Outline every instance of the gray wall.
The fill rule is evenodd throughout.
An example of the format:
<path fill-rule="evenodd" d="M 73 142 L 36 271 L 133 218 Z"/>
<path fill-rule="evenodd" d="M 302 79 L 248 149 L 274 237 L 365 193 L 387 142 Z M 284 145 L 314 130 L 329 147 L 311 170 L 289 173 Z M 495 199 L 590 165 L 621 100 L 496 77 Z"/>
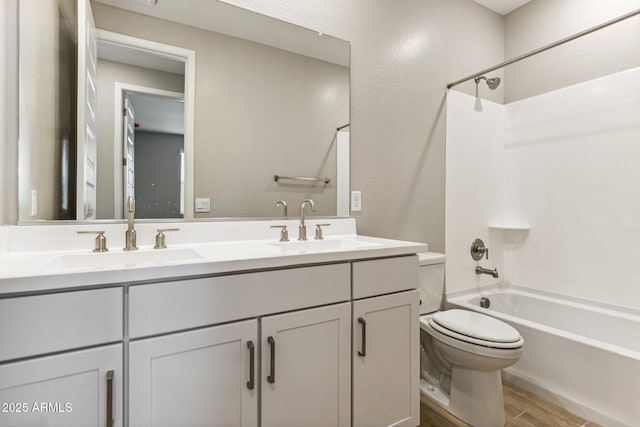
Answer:
<path fill-rule="evenodd" d="M 181 218 L 180 211 L 180 153 L 184 148 L 184 136 L 152 132 L 135 131 L 135 180 L 136 218 Z"/>
<path fill-rule="evenodd" d="M 195 197 L 211 198 L 212 212 L 208 214 L 197 214 L 196 217 L 259 216 L 274 216 L 274 202 L 284 199 L 292 207 L 308 196 L 317 201 L 318 215 L 336 215 L 335 159 L 336 155 L 335 140 L 336 128 L 348 122 L 349 73 L 346 68 L 311 58 L 293 54 L 256 43 L 128 12 L 94 2 L 93 7 L 97 27 L 191 49 L 196 51 L 195 139 Z M 273 180 L 273 174 L 292 176 L 326 176 L 334 178 L 328 186 L 318 186 L 277 184 Z"/>
<path fill-rule="evenodd" d="M 0 165 L 2 165 L 2 172 L 0 172 L 0 225 L 5 224 L 5 209 L 6 205 L 5 200 L 7 176 L 7 168 L 5 168 L 7 146 L 4 142 L 6 138 L 7 131 L 5 114 L 8 99 L 6 93 L 7 80 L 5 77 L 6 72 L 5 68 L 6 60 L 5 62 L 7 48 L 6 43 L 7 24 L 4 19 L 7 15 L 6 11 L 7 5 L 5 0 L 0 0 L 0 17 L 2 17 L 2 30 L 0 30 L 0 58 L 3 58 L 2 65 L 0 68 Z"/>
<path fill-rule="evenodd" d="M 468 1 L 409 0 L 400 2 L 389 0 L 372 1 L 310 0 L 305 1 L 283 0 L 276 3 L 257 0 L 223 0 L 229 3 L 330 34 L 351 41 L 352 57 L 351 139 L 352 143 L 352 189 L 363 191 L 363 212 L 358 214 L 358 233 L 429 242 L 431 250 L 444 251 L 444 155 L 445 149 L 443 89 L 448 83 L 518 55 L 640 7 L 639 0 L 535 0 L 504 18 Z M 609 29 L 597 36 L 601 41 L 580 46 L 574 42 L 558 53 L 568 59 L 547 56 L 539 69 L 555 69 L 554 62 L 563 62 L 558 74 L 516 73 L 504 75 L 506 83 L 497 91 L 480 93 L 485 98 L 502 101 L 502 90 L 532 86 L 519 94 L 504 94 L 508 100 L 553 89 L 544 82 L 549 78 L 562 86 L 637 65 L 640 26 L 637 17 Z M 474 83 L 465 83 L 456 89 L 473 94 Z"/>
<path fill-rule="evenodd" d="M 503 30 L 501 17 L 468 0 L 375 0 L 282 0 L 276 3 L 257 0 L 228 0 L 227 2 L 313 29 L 321 29 L 327 33 L 351 42 L 352 51 L 351 72 L 351 86 L 352 188 L 363 191 L 364 211 L 358 215 L 359 233 L 430 242 L 432 250 L 444 250 L 444 87 L 448 82 L 499 62 L 503 59 Z M 5 219 L 13 224 L 17 219 L 17 195 L 7 194 L 1 204 L 14 216 Z M 16 171 L 16 138 L 8 140 L 7 170 Z M 12 81 L 17 77 L 11 69 L 6 76 Z M 0 0 L 15 4 L 17 0 Z M 13 189 L 14 182 L 6 184 Z"/>
<path fill-rule="evenodd" d="M 257 0 L 227 0 L 227 2 L 351 41 L 351 188 L 362 191 L 363 212 L 354 214 L 358 221 L 358 233 L 427 242 L 432 250 L 444 251 L 445 89 L 447 83 L 503 61 L 503 18 L 468 0 L 349 0 L 282 0 L 274 3 Z"/>
<path fill-rule="evenodd" d="M 66 218 L 60 211 L 62 192 L 62 176 L 75 177 L 75 169 L 72 163 L 63 175 L 61 156 L 62 145 L 75 146 L 75 76 L 76 72 L 75 45 L 75 17 L 74 2 L 69 0 L 48 1 L 34 0 L 22 0 L 20 4 L 20 67 L 21 71 L 20 88 L 20 140 L 21 146 L 20 169 L 29 172 L 21 175 L 19 182 L 20 210 L 25 213 L 24 220 L 43 219 L 68 219 L 75 211 L 75 198 L 67 199 L 67 208 L 71 207 L 71 212 L 66 211 Z M 38 215 L 31 216 L 31 190 L 38 191 Z M 75 181 L 66 183 L 67 191 L 75 190 Z M 71 160 L 76 159 L 73 150 Z"/>
<path fill-rule="evenodd" d="M 115 148 L 114 144 L 121 142 L 115 138 L 115 83 L 117 82 L 178 92 L 184 92 L 184 76 L 180 75 L 152 70 L 105 60 L 99 60 L 97 68 L 97 86 L 98 90 L 97 109 L 98 164 L 97 173 L 97 219 L 105 219 L 122 218 L 123 212 L 114 213 L 114 202 L 116 195 L 122 198 L 122 188 L 115 192 L 114 161 L 121 165 L 121 159 L 114 159 Z M 122 167 L 118 165 L 118 173 L 122 173 Z"/>
<path fill-rule="evenodd" d="M 505 102 L 511 102 L 620 71 L 640 66 L 640 16 L 636 16 L 612 26 L 507 67 L 505 71 Z M 640 8 L 640 0 L 535 0 L 505 16 L 505 58 L 513 58 Z"/>
<path fill-rule="evenodd" d="M 0 99 L 4 109 L 4 113 L 0 118 L 0 157 L 2 169 L 0 173 L 0 225 L 14 224 L 18 222 L 18 89 L 18 0 L 0 0 L 0 21 L 2 25 L 0 40 L 3 44 L 0 48 L 0 79 L 1 91 L 3 95 Z"/>

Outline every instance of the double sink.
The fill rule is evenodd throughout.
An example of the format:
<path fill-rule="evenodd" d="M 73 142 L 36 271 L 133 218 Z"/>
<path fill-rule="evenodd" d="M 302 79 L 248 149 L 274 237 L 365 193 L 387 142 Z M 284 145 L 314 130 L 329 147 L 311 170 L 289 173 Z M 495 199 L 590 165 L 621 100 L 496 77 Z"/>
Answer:
<path fill-rule="evenodd" d="M 81 253 L 67 253 L 58 255 L 41 266 L 39 270 L 53 272 L 62 271 L 85 270 L 101 270 L 125 268 L 183 264 L 233 259 L 248 255 L 253 258 L 338 252 L 373 248 L 381 245 L 378 243 L 361 240 L 356 236 L 348 237 L 333 237 L 320 240 L 277 242 L 262 240 L 224 243 L 198 244 L 191 247 L 177 247 L 162 249 L 141 248 L 135 251 L 124 251 L 116 250 L 100 253 L 85 252 Z"/>

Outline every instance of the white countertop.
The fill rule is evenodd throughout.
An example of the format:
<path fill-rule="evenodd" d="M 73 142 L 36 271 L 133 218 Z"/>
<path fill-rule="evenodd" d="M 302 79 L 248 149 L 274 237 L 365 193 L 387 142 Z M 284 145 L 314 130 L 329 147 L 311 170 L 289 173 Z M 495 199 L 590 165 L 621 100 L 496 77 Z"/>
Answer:
<path fill-rule="evenodd" d="M 5 251 L 0 251 L 0 295 L 48 291 L 58 289 L 141 282 L 265 269 L 413 254 L 427 250 L 427 244 L 355 235 L 355 221 L 349 218 L 341 219 L 321 220 L 333 224 L 325 232 L 325 240 L 313 240 L 314 221 L 307 221 L 309 240 L 305 242 L 297 241 L 297 221 L 266 221 L 234 222 L 227 228 L 228 223 L 183 223 L 176 225 L 184 229 L 184 233 L 167 234 L 168 249 L 153 249 L 152 245 L 141 245 L 138 251 L 124 252 L 119 241 L 111 238 L 109 243 L 110 251 L 106 253 L 92 253 L 92 236 L 77 236 L 76 231 L 83 229 L 107 229 L 107 234 L 118 235 L 122 224 L 109 225 L 12 227 L 4 238 Z M 156 227 L 171 228 L 176 224 L 140 224 L 137 242 L 152 240 Z M 279 230 L 270 229 L 270 224 L 289 224 L 291 242 L 278 242 Z M 51 240 L 60 239 L 73 249 L 51 250 Z M 238 240 L 248 235 L 258 235 L 256 240 Z M 229 240 L 229 228 L 234 229 L 233 239 Z M 43 247 L 47 250 L 32 250 Z"/>

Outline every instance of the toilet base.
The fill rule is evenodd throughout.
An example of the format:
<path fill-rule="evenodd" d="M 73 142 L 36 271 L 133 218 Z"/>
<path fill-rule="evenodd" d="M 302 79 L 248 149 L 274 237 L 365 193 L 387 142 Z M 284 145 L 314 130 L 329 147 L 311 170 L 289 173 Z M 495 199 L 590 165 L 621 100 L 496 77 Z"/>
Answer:
<path fill-rule="evenodd" d="M 421 394 L 425 396 L 458 418 L 476 427 L 497 427 L 505 425 L 504 400 L 500 370 L 494 371 L 483 371 L 452 367 L 451 391 L 449 396 L 440 389 L 421 379 Z"/>
<path fill-rule="evenodd" d="M 449 405 L 449 396 L 438 387 L 436 387 L 430 384 L 423 379 L 421 379 L 420 386 L 421 395 L 425 396 L 438 405 L 449 411 L 448 407 Z"/>

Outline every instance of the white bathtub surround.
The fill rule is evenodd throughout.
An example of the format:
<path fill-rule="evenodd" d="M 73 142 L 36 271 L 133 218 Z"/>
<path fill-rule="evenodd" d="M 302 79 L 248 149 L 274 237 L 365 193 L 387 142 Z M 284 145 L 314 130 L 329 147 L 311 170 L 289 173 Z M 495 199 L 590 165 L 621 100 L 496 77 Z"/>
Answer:
<path fill-rule="evenodd" d="M 447 97 L 446 214 L 446 251 L 447 255 L 446 284 L 447 292 L 452 292 L 502 283 L 505 279 L 505 273 L 502 261 L 502 240 L 496 238 L 499 234 L 491 233 L 487 225 L 504 223 L 504 187 L 502 166 L 504 162 L 503 132 L 505 116 L 504 106 L 482 99 L 483 112 L 475 111 L 475 98 L 456 91 L 449 91 Z M 481 238 L 489 249 L 489 260 L 474 261 L 470 255 L 471 244 L 477 238 Z M 497 268 L 500 277 L 496 279 L 486 275 L 475 275 L 475 267 L 479 265 L 486 268 Z"/>
<path fill-rule="evenodd" d="M 449 292 L 494 285 L 501 282 L 640 309 L 640 289 L 637 285 L 636 263 L 640 256 L 637 238 L 640 234 L 640 168 L 636 167 L 640 152 L 640 67 L 558 90 L 503 106 L 483 99 L 483 112 L 473 111 L 474 98 L 454 91 L 449 92 L 447 110 L 447 205 L 446 209 L 447 285 Z M 502 276 L 498 281 L 475 276 L 467 249 L 475 237 L 483 238 L 490 249 L 490 259 L 481 263 L 486 267 L 497 267 Z M 527 226 L 531 229 L 514 240 L 512 233 L 489 227 L 496 224 L 514 228 Z"/>
<path fill-rule="evenodd" d="M 560 295 L 528 288 L 514 286 L 507 289 L 486 288 L 480 293 L 474 291 L 460 292 L 448 297 L 448 306 L 452 308 L 463 308 L 491 315 L 516 327 L 526 342 L 526 347 L 520 360 L 504 372 L 504 377 L 509 381 L 562 406 L 570 411 L 600 424 L 614 427 L 635 426 L 640 416 L 637 399 L 640 394 L 640 343 L 636 337 L 640 328 L 640 311 Z M 492 303 L 489 309 L 479 308 L 480 296 L 488 297 Z"/>
<path fill-rule="evenodd" d="M 505 378 L 586 418 L 608 426 L 634 426 L 640 418 L 636 397 L 640 394 L 640 353 L 637 336 L 640 325 L 640 289 L 637 285 L 637 261 L 640 257 L 640 247 L 637 242 L 640 231 L 640 168 L 636 167 L 640 152 L 640 68 L 636 68 L 505 105 L 483 100 L 483 112 L 474 111 L 474 97 L 450 90 L 447 107 L 447 176 L 446 237 L 447 259 L 446 278 L 448 300 L 457 307 L 473 308 L 454 296 L 464 291 L 479 295 L 491 294 L 492 308 L 499 309 L 502 296 L 492 292 L 501 288 L 514 303 L 511 314 L 500 314 L 473 306 L 478 311 L 492 314 L 517 328 L 526 342 L 521 360 L 506 371 Z M 470 243 L 479 236 L 490 249 L 490 259 L 479 262 L 485 267 L 498 268 L 500 280 L 475 276 L 469 251 Z M 523 288 L 538 296 L 524 299 L 522 293 L 509 290 Z M 561 295 L 560 302 L 551 302 L 545 297 Z"/>

